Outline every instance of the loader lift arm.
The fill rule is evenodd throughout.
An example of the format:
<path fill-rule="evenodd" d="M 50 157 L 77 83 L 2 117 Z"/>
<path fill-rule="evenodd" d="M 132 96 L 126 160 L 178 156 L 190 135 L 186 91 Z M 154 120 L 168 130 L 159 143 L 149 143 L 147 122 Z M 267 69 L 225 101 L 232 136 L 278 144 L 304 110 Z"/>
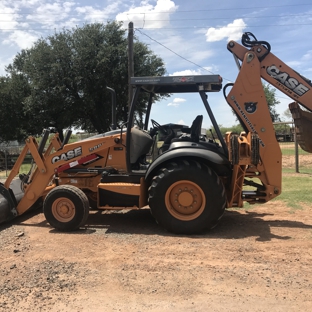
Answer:
<path fill-rule="evenodd" d="M 1 193 L 9 204 L 11 212 L 7 220 L 11 219 L 16 216 L 22 214 L 33 206 L 39 198 L 44 198 L 48 192 L 56 186 L 55 182 L 57 179 L 51 184 L 52 178 L 60 172 L 81 164 L 87 163 L 98 158 L 96 153 L 108 148 L 115 143 L 114 139 L 103 143 L 103 138 L 100 137 L 82 144 L 81 141 L 67 145 L 70 134 L 65 135 L 64 143 L 60 141 L 58 133 L 54 135 L 45 151 L 43 149 L 49 136 L 49 131 L 45 131 L 39 146 L 35 138 L 31 136 L 26 139 L 26 143 L 3 186 L 0 186 Z M 34 165 L 27 177 L 22 182 L 18 179 L 13 180 L 18 174 L 25 157 L 29 151 L 34 161 Z M 12 181 L 16 183 L 23 183 L 21 190 L 25 194 L 17 201 L 11 189 Z M 118 140 L 119 134 L 114 136 Z"/>

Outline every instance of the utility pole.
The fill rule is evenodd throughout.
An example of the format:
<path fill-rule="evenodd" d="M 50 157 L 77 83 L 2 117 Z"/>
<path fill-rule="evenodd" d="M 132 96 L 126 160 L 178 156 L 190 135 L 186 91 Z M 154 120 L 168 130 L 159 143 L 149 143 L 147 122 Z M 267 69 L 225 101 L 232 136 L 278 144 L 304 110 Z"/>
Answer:
<path fill-rule="evenodd" d="M 133 51 L 133 22 L 129 22 L 128 27 L 128 112 L 130 111 L 130 107 L 133 95 L 133 89 L 130 83 L 131 77 L 135 76 L 134 75 L 134 70 Z"/>

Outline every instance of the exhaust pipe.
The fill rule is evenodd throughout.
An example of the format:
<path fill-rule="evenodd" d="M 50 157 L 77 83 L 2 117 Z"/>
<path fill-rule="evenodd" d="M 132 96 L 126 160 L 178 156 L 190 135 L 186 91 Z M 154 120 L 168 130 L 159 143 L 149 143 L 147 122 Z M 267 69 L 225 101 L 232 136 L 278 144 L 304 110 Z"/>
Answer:
<path fill-rule="evenodd" d="M 17 205 L 21 200 L 23 198 L 24 194 L 22 187 L 22 181 L 19 179 L 14 179 L 11 183 L 9 189 L 5 188 L 3 183 L 0 183 L 0 224 L 9 221 L 18 215 L 17 211 L 16 210 Z"/>

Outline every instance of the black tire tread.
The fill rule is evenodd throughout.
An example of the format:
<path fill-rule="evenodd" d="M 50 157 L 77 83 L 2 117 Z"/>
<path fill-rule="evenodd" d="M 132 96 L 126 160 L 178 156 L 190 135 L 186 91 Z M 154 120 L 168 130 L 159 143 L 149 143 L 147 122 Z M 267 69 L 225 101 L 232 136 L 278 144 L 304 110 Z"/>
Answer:
<path fill-rule="evenodd" d="M 172 161 L 164 166 L 152 180 L 151 184 L 148 191 L 149 193 L 149 203 L 152 214 L 158 223 L 169 231 L 178 234 L 192 234 L 202 232 L 202 231 L 211 229 L 216 226 L 216 225 L 224 213 L 226 205 L 226 193 L 223 184 L 217 174 L 209 167 L 205 164 L 196 160 L 184 160 L 180 160 Z M 187 171 L 189 172 L 194 171 L 198 173 L 202 173 L 202 175 L 209 180 L 210 185 L 215 185 L 214 187 L 220 196 L 218 200 L 218 206 L 222 207 L 219 212 L 218 210 L 214 211 L 208 221 L 181 221 L 167 220 L 173 218 L 169 213 L 161 212 L 160 206 L 164 204 L 161 197 L 165 194 L 158 189 L 162 189 L 161 184 L 165 182 L 176 172 L 180 172 L 182 171 Z M 180 223 L 181 227 L 176 225 Z M 199 216 L 196 220 L 200 218 Z"/>
<path fill-rule="evenodd" d="M 76 230 L 85 224 L 88 218 L 89 214 L 89 202 L 87 197 L 85 193 L 80 189 L 74 186 L 70 185 L 60 185 L 51 190 L 46 197 L 44 201 L 43 207 L 43 211 L 46 218 L 50 225 L 55 228 L 62 231 L 72 231 Z M 53 200 L 55 193 L 64 192 L 63 196 L 65 197 L 66 195 L 71 196 L 76 196 L 76 199 L 81 203 L 81 207 L 76 207 L 81 209 L 82 215 L 75 215 L 74 220 L 67 223 L 60 222 L 54 218 L 51 212 L 51 207 L 48 201 Z"/>

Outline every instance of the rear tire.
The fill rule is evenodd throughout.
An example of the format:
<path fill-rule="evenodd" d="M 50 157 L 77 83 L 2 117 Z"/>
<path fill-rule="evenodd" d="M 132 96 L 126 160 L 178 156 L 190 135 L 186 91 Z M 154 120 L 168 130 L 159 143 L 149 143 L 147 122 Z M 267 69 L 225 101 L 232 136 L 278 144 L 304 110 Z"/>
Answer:
<path fill-rule="evenodd" d="M 74 186 L 68 185 L 62 185 L 56 187 L 49 192 L 44 201 L 43 206 L 43 211 L 46 219 L 52 227 L 62 231 L 72 231 L 77 229 L 85 224 L 87 220 L 89 213 L 89 204 L 88 199 L 84 192 L 78 188 Z"/>
<path fill-rule="evenodd" d="M 226 196 L 224 187 L 220 179 L 214 171 L 204 164 L 197 161 L 179 160 L 168 164 L 155 176 L 149 189 L 149 203 L 152 215 L 160 225 L 169 231 L 178 234 L 191 234 L 198 233 L 213 228 L 218 222 L 224 213 L 226 204 Z"/>

